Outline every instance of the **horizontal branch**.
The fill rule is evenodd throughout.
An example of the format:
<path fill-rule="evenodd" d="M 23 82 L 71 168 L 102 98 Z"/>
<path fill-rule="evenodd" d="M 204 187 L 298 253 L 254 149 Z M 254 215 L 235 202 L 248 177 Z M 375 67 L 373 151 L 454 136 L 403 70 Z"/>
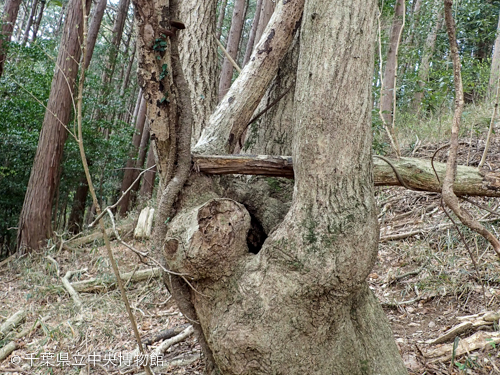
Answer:
<path fill-rule="evenodd" d="M 293 163 L 292 158 L 287 156 L 244 155 L 200 156 L 194 155 L 193 160 L 195 170 L 208 174 L 238 174 L 293 178 Z M 500 172 L 488 172 L 474 167 L 458 166 L 454 190 L 457 195 L 485 196 L 500 197 Z M 430 161 L 414 158 L 403 158 L 399 159 L 387 159 L 398 172 L 404 183 L 411 189 L 433 192 L 441 192 L 441 185 L 437 180 L 431 165 Z M 374 158 L 374 178 L 375 186 L 401 186 L 401 183 L 392 168 L 385 160 Z M 442 182 L 445 174 L 446 164 L 435 162 L 434 167 Z"/>

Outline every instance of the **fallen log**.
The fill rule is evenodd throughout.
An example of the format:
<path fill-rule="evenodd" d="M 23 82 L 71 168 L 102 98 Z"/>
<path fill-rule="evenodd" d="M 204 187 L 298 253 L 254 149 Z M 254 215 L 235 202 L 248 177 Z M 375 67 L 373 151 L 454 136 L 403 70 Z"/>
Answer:
<path fill-rule="evenodd" d="M 92 233 L 86 236 L 73 239 L 74 240 L 67 241 L 68 244 L 71 244 L 71 246 L 80 246 L 103 238 L 103 234 L 101 230 L 97 230 Z M 128 224 L 118 228 L 117 229 L 119 233 L 125 233 L 133 229 L 132 224 Z M 112 228 L 107 228 L 106 233 L 110 239 L 114 238 L 115 234 Z"/>
<path fill-rule="evenodd" d="M 194 170 L 208 174 L 238 174 L 293 178 L 293 162 L 291 157 L 285 156 L 250 155 L 231 155 L 209 156 L 193 155 Z M 434 192 L 441 192 L 441 184 L 437 179 L 432 168 L 430 161 L 416 158 L 402 158 L 398 159 L 386 158 L 390 163 L 374 157 L 374 186 L 402 186 L 401 181 L 393 170 L 394 166 L 406 186 L 415 190 Z M 457 175 L 454 186 L 454 190 L 457 195 L 500 197 L 500 173 L 466 166 L 458 166 Z M 434 162 L 434 167 L 442 183 L 447 164 Z"/>

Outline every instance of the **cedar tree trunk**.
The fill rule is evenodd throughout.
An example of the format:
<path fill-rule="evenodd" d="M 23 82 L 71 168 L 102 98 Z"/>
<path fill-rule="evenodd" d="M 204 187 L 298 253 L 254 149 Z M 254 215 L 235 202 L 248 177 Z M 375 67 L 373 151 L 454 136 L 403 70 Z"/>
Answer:
<path fill-rule="evenodd" d="M 5 44 L 10 42 L 13 29 L 16 22 L 20 4 L 22 0 L 6 0 L 3 11 L 2 28 L 0 38 L 0 77 L 2 76 L 6 57 L 7 50 Z"/>
<path fill-rule="evenodd" d="M 69 123 L 72 107 L 72 101 L 81 53 L 80 43 L 83 30 L 82 24 L 83 20 L 82 4 L 81 0 L 71 0 L 59 50 L 57 61 L 46 112 L 32 169 L 20 217 L 18 228 L 17 246 L 20 256 L 27 251 L 39 249 L 52 234 L 51 223 L 51 215 L 54 196 L 59 184 L 59 170 L 62 159 L 63 150 L 68 134 L 65 128 Z M 86 0 L 87 12 L 90 8 L 91 0 Z"/>

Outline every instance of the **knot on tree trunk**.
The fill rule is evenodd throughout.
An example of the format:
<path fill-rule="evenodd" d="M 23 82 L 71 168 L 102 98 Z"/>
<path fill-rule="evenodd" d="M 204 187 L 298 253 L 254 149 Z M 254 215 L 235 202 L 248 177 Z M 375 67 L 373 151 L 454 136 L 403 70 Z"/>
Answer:
<path fill-rule="evenodd" d="M 213 199 L 201 205 L 179 213 L 170 224 L 163 250 L 167 261 L 171 270 L 185 275 L 194 280 L 209 279 L 215 280 L 231 275 L 235 267 L 240 260 L 248 255 L 247 236 L 251 220 L 249 213 L 243 205 L 229 199 Z"/>

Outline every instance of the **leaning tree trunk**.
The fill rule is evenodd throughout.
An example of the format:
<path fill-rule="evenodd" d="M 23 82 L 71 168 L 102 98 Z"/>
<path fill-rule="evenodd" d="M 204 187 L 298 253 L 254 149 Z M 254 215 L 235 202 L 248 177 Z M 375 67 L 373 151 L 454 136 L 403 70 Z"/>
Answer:
<path fill-rule="evenodd" d="M 226 50 L 233 60 L 236 60 L 237 53 L 244 22 L 244 16 L 246 0 L 235 0 L 230 31 L 229 32 Z M 222 68 L 219 84 L 219 101 L 221 101 L 228 91 L 232 81 L 233 71 L 233 66 L 229 59 L 225 56 Z"/>
<path fill-rule="evenodd" d="M 12 34 L 13 29 L 16 22 L 20 4 L 22 0 L 6 0 L 3 11 L 2 28 L 0 38 L 0 78 L 3 73 L 4 65 L 6 58 L 7 49 L 5 45 L 10 42 Z"/>
<path fill-rule="evenodd" d="M 27 251 L 39 249 L 51 235 L 51 214 L 53 201 L 59 182 L 59 170 L 62 158 L 64 145 L 68 135 L 66 128 L 69 122 L 72 108 L 72 100 L 78 69 L 78 64 L 82 53 L 80 45 L 83 29 L 82 25 L 83 19 L 82 4 L 81 0 L 72 0 L 70 4 L 56 64 L 57 68 L 54 75 L 38 145 L 19 221 L 17 247 L 21 255 Z M 87 11 L 89 10 L 91 1 L 87 0 Z"/>
<path fill-rule="evenodd" d="M 295 94 L 295 111 L 293 157 L 296 162 L 294 198 L 291 209 L 283 221 L 268 237 L 259 253 L 255 255 L 248 253 L 247 236 L 251 220 L 244 206 L 228 199 L 211 199 L 200 205 L 200 192 L 190 187 L 184 191 L 188 195 L 192 191 L 195 208 L 188 208 L 189 196 L 182 200 L 183 208 L 170 223 L 164 253 L 170 268 L 187 276 L 197 291 L 190 291 L 198 318 L 218 366 L 223 374 L 402 374 L 406 373 L 382 309 L 365 281 L 376 260 L 379 231 L 374 197 L 371 152 L 371 84 L 373 64 L 373 48 L 376 2 L 356 0 L 351 2 L 308 0 L 304 11 Z M 278 2 L 277 9 L 296 6 L 298 1 Z"/>

